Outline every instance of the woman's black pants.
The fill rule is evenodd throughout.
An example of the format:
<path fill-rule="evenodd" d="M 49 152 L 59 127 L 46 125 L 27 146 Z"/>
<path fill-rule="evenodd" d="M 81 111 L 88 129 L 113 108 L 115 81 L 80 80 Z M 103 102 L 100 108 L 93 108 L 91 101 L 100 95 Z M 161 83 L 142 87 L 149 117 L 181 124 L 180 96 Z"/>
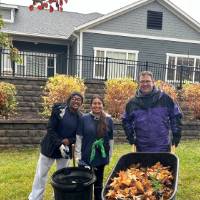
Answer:
<path fill-rule="evenodd" d="M 103 187 L 103 181 L 104 171 L 105 165 L 100 166 L 96 167 L 95 166 L 94 172 L 96 176 L 96 182 L 94 184 L 94 200 L 102 200 L 101 195 L 101 194 Z"/>

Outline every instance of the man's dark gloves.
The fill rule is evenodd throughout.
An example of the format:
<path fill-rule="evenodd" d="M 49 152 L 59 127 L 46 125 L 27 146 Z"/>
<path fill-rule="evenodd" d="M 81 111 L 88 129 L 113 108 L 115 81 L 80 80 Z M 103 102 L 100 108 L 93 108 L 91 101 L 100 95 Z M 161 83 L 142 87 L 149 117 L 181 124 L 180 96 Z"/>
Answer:
<path fill-rule="evenodd" d="M 181 137 L 181 133 L 180 132 L 178 133 L 173 133 L 172 144 L 173 146 L 174 144 L 176 148 L 177 147 L 180 141 Z"/>

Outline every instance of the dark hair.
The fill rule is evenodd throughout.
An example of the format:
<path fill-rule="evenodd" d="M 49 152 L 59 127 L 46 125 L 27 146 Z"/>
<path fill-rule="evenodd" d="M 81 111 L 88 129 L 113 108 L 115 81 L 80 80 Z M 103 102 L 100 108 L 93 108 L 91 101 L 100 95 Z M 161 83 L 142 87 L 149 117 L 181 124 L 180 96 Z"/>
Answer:
<path fill-rule="evenodd" d="M 97 127 L 97 134 L 96 132 L 97 138 L 101 138 L 104 137 L 105 134 L 108 128 L 107 125 L 106 120 L 106 116 L 105 112 L 102 111 L 100 115 L 100 116 Z M 102 103 L 104 107 L 104 102 L 102 97 L 98 95 L 94 95 L 91 100 L 90 102 L 90 106 L 91 105 L 95 99 L 99 99 Z"/>
<path fill-rule="evenodd" d="M 79 96 L 81 98 L 82 102 L 80 103 L 83 103 L 83 97 L 81 93 L 77 92 L 72 92 L 74 93 L 71 93 L 67 100 L 67 106 L 69 106 L 71 99 L 75 96 Z"/>

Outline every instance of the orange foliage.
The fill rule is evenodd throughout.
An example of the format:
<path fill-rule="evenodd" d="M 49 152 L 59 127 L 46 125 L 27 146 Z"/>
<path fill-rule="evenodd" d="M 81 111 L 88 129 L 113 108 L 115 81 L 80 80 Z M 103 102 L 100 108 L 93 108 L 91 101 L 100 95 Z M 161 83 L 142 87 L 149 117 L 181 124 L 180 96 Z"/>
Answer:
<path fill-rule="evenodd" d="M 44 110 L 42 114 L 42 115 L 47 116 L 49 116 L 51 111 L 51 108 L 54 103 L 58 103 L 58 102 L 62 103 L 66 102 L 66 100 L 71 93 L 75 91 L 78 92 L 79 92 L 84 95 L 86 87 L 85 86 L 83 80 L 80 79 L 75 77 L 64 75 L 56 75 L 56 76 L 49 78 L 45 86 L 44 91 L 44 96 L 42 97 L 44 102 L 43 104 Z"/>
<path fill-rule="evenodd" d="M 194 118 L 196 119 L 200 119 L 200 84 L 198 83 L 194 84 L 188 83 L 183 85 L 183 91 L 182 95 L 184 100 L 185 100 L 185 104 L 193 113 Z"/>
<path fill-rule="evenodd" d="M 114 80 L 109 80 L 104 84 L 106 85 L 105 92 L 106 93 L 104 98 L 105 104 L 105 108 L 109 114 L 111 114 L 114 118 L 119 119 L 120 119 L 123 112 L 124 112 L 125 106 L 128 100 L 135 94 L 137 87 L 137 83 L 133 81 L 130 79 L 112 79 Z"/>
<path fill-rule="evenodd" d="M 176 90 L 173 85 L 171 85 L 163 81 L 159 80 L 158 79 L 155 83 L 156 87 L 157 87 L 161 90 L 165 92 L 167 94 L 175 101 L 177 101 L 178 95 L 177 91 Z"/>
<path fill-rule="evenodd" d="M 16 87 L 12 84 L 4 82 L 0 82 L 0 115 L 2 115 L 4 117 L 8 118 L 8 116 L 14 113 L 16 109 L 17 104 L 16 97 Z"/>

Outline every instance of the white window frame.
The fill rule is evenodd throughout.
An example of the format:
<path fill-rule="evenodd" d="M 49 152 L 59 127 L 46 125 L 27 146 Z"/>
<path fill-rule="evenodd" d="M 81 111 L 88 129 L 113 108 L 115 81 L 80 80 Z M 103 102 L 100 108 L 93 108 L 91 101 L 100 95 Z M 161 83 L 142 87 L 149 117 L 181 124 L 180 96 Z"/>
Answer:
<path fill-rule="evenodd" d="M 194 66 L 194 71 L 192 81 L 192 83 L 196 82 L 194 81 L 195 75 L 196 63 L 196 59 L 200 59 L 200 56 L 195 55 L 179 54 L 167 53 L 166 56 L 167 57 L 166 60 L 166 66 L 168 66 L 169 58 L 170 57 L 175 57 L 175 67 L 174 80 L 168 80 L 167 78 L 168 72 L 168 68 L 166 69 L 165 80 L 166 82 L 170 82 L 171 81 L 177 83 L 175 82 L 179 82 L 176 79 L 177 65 L 177 61 L 178 57 L 185 58 L 192 58 L 194 59 L 194 63 L 193 68 Z"/>
<path fill-rule="evenodd" d="M 4 49 L 2 54 L 1 55 L 1 63 L 2 69 L 1 67 L 1 72 L 7 74 L 8 72 L 8 74 L 12 73 L 11 61 L 10 57 L 10 53 L 8 49 Z"/>
<path fill-rule="evenodd" d="M 8 23 L 14 23 L 15 9 L 16 8 L 10 8 L 12 9 L 7 8 L 5 9 L 9 11 L 10 9 L 10 19 L 3 18 L 3 17 L 2 15 L 3 22 Z"/>
<path fill-rule="evenodd" d="M 135 60 L 133 61 L 137 62 L 138 61 L 138 57 L 139 51 L 137 50 L 132 50 L 122 49 L 106 48 L 99 47 L 95 47 L 93 48 L 94 52 L 94 57 L 98 56 L 97 55 L 97 51 L 103 51 L 104 53 L 104 58 L 108 57 L 107 56 L 107 52 L 110 51 L 108 52 L 113 52 L 126 53 L 126 60 L 128 60 L 128 54 L 131 54 L 129 53 L 135 54 Z M 96 76 L 95 73 L 95 67 L 96 63 L 94 61 L 93 73 L 93 77 L 96 78 L 101 78 L 105 79 L 105 65 L 104 68 L 104 75 L 102 76 Z M 136 78 L 137 64 L 135 67 L 134 75 L 134 79 Z"/>
<path fill-rule="evenodd" d="M 23 52 L 23 50 L 21 56 L 25 57 L 24 58 L 24 76 L 28 75 L 27 74 L 26 67 L 27 69 L 27 56 L 31 55 L 34 56 L 44 56 L 45 58 L 45 72 L 44 76 L 47 77 L 48 63 L 48 57 L 53 58 L 54 58 L 54 75 L 56 74 L 57 70 L 56 55 L 56 54 L 43 53 L 37 52 Z M 17 69 L 18 65 L 19 64 L 15 63 L 15 70 L 17 73 Z M 18 76 L 20 76 L 19 74 Z"/>

